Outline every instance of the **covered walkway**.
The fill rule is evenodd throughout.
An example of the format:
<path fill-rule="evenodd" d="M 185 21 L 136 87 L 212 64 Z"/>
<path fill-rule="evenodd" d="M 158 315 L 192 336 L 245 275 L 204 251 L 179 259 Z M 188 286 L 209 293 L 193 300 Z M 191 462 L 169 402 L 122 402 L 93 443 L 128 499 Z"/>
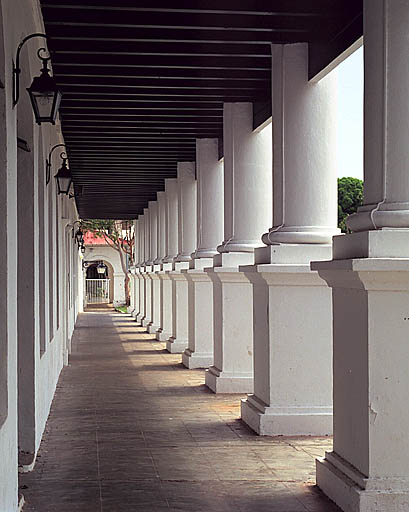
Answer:
<path fill-rule="evenodd" d="M 315 486 L 315 458 L 330 448 L 330 440 L 326 438 L 269 438 L 257 436 L 240 421 L 240 401 L 238 395 L 213 395 L 204 384 L 204 370 L 186 370 L 181 363 L 181 355 L 169 354 L 165 349 L 165 344 L 157 341 L 142 328 L 137 327 L 131 317 L 104 309 L 94 309 L 80 315 L 74 335 L 70 364 L 62 372 L 34 472 L 21 476 L 20 485 L 26 501 L 24 511 L 51 512 L 91 512 L 150 511 L 179 510 L 193 512 L 209 511 L 300 512 L 334 512 L 338 509 Z"/>

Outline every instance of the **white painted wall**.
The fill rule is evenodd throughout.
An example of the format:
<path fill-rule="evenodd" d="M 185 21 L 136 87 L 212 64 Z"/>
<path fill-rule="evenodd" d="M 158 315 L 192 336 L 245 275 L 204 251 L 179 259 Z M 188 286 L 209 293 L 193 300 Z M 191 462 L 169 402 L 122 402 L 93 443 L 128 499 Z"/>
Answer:
<path fill-rule="evenodd" d="M 18 424 L 24 424 L 23 417 L 18 418 L 19 384 L 21 396 L 29 400 L 33 416 L 31 435 L 27 437 L 33 457 L 39 446 L 60 372 L 68 357 L 72 333 L 78 310 L 78 266 L 80 262 L 77 249 L 71 237 L 72 222 L 78 217 L 74 201 L 64 197 L 56 197 L 54 178 L 46 188 L 44 178 L 45 158 L 52 146 L 63 141 L 59 125 L 38 127 L 34 122 L 31 110 L 27 110 L 27 94 L 25 90 L 30 84 L 33 77 L 39 74 L 41 64 L 36 55 L 37 49 L 44 43 L 42 39 L 28 41 L 22 52 L 21 94 L 18 108 L 12 109 L 12 82 L 11 65 L 18 45 L 27 34 L 44 31 L 38 2 L 31 0 L 3 0 L 0 5 L 0 81 L 5 87 L 0 89 L 0 240 L 0 349 L 0 512 L 16 512 L 18 505 L 18 451 L 19 439 Z M 30 202 L 33 214 L 27 225 L 19 225 L 31 238 L 31 271 L 35 278 L 28 282 L 27 294 L 31 296 L 30 311 L 34 321 L 31 337 L 25 339 L 32 357 L 24 361 L 24 379 L 17 379 L 18 357 L 18 307 L 22 311 L 23 303 L 17 293 L 17 271 L 18 251 L 24 251 L 24 231 L 18 244 L 18 193 L 25 195 Z M 18 181 L 17 155 L 17 136 L 27 133 L 31 151 L 19 158 L 31 155 L 25 162 L 27 172 L 31 171 L 32 183 Z M 59 157 L 53 161 L 54 174 Z"/>

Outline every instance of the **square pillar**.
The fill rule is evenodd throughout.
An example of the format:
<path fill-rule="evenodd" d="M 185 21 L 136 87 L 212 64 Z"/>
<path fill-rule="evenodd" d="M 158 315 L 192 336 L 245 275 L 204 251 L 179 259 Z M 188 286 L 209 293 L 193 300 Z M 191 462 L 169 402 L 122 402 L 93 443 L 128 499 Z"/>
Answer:
<path fill-rule="evenodd" d="M 161 294 L 160 283 L 158 273 L 160 270 L 160 265 L 154 265 L 150 274 L 151 286 L 151 321 L 149 324 L 147 329 L 149 333 L 154 334 L 160 327 Z"/>
<path fill-rule="evenodd" d="M 160 281 L 161 309 L 160 307 L 160 326 L 156 333 L 156 339 L 163 342 L 168 340 L 172 335 L 172 285 L 172 281 L 168 272 L 172 269 L 172 263 L 164 263 L 162 266 L 162 270 L 158 272 L 158 277 Z"/>
<path fill-rule="evenodd" d="M 213 266 L 213 258 L 201 258 L 190 261 L 190 269 L 182 271 L 188 282 L 188 346 L 184 352 L 182 358 L 183 365 L 189 368 L 207 368 L 213 364 L 213 348 L 214 344 L 213 331 L 213 284 L 209 274 L 204 271 L 204 268 Z"/>
<path fill-rule="evenodd" d="M 215 257 L 215 266 L 206 270 L 213 283 L 214 331 L 214 364 L 206 372 L 205 381 L 207 386 L 215 393 L 251 393 L 253 389 L 253 294 L 252 285 L 244 273 L 238 270 L 239 263 L 247 263 L 253 260 L 253 253 L 225 253 Z"/>
<path fill-rule="evenodd" d="M 189 263 L 187 262 L 178 262 L 174 264 L 174 269 L 168 273 L 172 283 L 172 335 L 167 341 L 167 350 L 172 353 L 183 353 L 188 345 L 188 283 L 186 278 L 181 272 L 182 269 L 188 269 Z"/>

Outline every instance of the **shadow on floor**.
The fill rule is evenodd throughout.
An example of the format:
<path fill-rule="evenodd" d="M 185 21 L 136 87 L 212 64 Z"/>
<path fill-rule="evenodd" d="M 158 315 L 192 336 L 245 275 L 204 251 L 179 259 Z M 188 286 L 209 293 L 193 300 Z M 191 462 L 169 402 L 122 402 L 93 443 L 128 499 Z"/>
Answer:
<path fill-rule="evenodd" d="M 334 512 L 339 510 L 315 486 L 315 458 L 331 448 L 331 438 L 268 438 L 256 436 L 240 419 L 240 395 L 213 395 L 204 384 L 204 370 L 187 370 L 180 362 L 181 356 L 167 353 L 164 345 L 137 327 L 130 316 L 121 316 L 104 308 L 100 311 L 81 314 L 75 333 L 70 365 L 63 370 L 58 386 L 34 471 L 20 477 L 20 486 L 26 500 L 24 512 L 149 512 L 174 511 L 205 512 Z M 127 327 L 125 341 L 118 323 Z"/>

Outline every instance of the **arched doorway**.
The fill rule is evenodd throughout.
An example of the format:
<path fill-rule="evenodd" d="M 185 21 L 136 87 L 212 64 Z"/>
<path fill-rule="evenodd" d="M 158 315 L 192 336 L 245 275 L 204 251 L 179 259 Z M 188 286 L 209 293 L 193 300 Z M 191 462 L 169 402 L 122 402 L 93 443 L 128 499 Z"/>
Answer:
<path fill-rule="evenodd" d="M 96 304 L 111 303 L 113 300 L 113 270 L 111 265 L 107 262 L 103 260 L 90 262 L 86 269 L 85 282 L 85 304 Z"/>
<path fill-rule="evenodd" d="M 86 282 L 87 276 L 86 269 L 93 265 L 97 265 L 101 262 L 105 264 L 108 268 L 109 288 L 110 302 L 115 306 L 123 305 L 125 303 L 124 280 L 125 276 L 122 270 L 120 260 L 117 251 L 111 247 L 107 246 L 103 247 L 86 247 L 83 263 L 84 267 L 84 292 L 86 289 Z M 86 305 L 86 293 L 84 293 L 84 305 Z M 94 272 L 91 269 L 90 272 Z"/>

